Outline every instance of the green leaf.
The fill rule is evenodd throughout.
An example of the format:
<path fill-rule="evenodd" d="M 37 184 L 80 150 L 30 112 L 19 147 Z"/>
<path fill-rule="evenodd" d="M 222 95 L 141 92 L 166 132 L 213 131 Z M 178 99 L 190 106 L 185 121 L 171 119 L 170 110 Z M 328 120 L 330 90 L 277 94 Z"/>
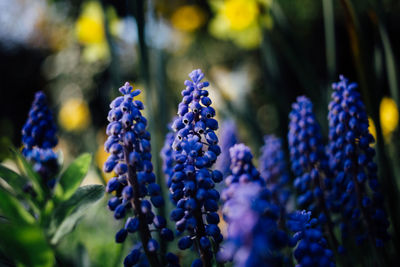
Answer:
<path fill-rule="evenodd" d="M 54 265 L 55 261 L 53 252 L 46 240 L 44 234 L 40 228 L 36 225 L 16 224 L 0 223 L 0 233 L 1 239 L 0 246 L 3 252 L 10 258 L 26 266 L 50 267 Z"/>
<path fill-rule="evenodd" d="M 42 180 L 39 174 L 34 171 L 30 163 L 28 163 L 26 159 L 17 151 L 13 150 L 21 169 L 26 175 L 32 183 L 34 190 L 37 195 L 38 200 L 43 200 L 44 192 L 43 188 L 42 187 Z"/>
<path fill-rule="evenodd" d="M 85 153 L 80 156 L 73 162 L 71 163 L 61 176 L 59 183 L 63 190 L 63 194 L 60 200 L 64 200 L 70 198 L 81 183 L 83 179 L 86 175 L 89 169 L 91 163 L 92 157 L 90 153 Z"/>
<path fill-rule="evenodd" d="M 26 200 L 32 210 L 37 214 L 39 214 L 39 210 L 36 199 L 34 197 L 32 198 L 30 194 L 27 194 L 23 191 L 25 186 L 29 181 L 25 176 L 21 175 L 6 167 L 0 164 L 0 177 L 9 185 L 7 186 L 3 183 L 0 182 L 0 187 L 4 188 L 5 190 L 10 192 L 15 193 L 15 194 L 17 198 Z"/>
<path fill-rule="evenodd" d="M 21 192 L 23 189 L 23 188 L 28 181 L 26 178 L 18 174 L 12 170 L 0 164 L 0 177 L 10 185 L 13 190 L 17 192 Z"/>
<path fill-rule="evenodd" d="M 51 244 L 57 244 L 63 236 L 71 232 L 77 223 L 83 216 L 88 208 L 97 201 L 103 197 L 104 193 L 104 186 L 100 185 L 88 185 L 77 188 L 79 189 L 67 200 L 59 204 L 55 210 L 50 224 L 49 234 L 52 235 Z"/>
<path fill-rule="evenodd" d="M 385 56 L 386 70 L 388 83 L 391 95 L 395 101 L 398 106 L 400 105 L 400 98 L 398 84 L 397 74 L 398 72 L 394 53 L 387 31 L 383 24 L 379 22 L 379 32 L 382 40 L 383 48 Z"/>
<path fill-rule="evenodd" d="M 90 265 L 90 260 L 88 252 L 85 246 L 81 243 L 79 243 L 77 247 L 77 267 L 89 267 Z"/>
<path fill-rule="evenodd" d="M 29 212 L 25 210 L 21 203 L 9 192 L 2 188 L 0 188 L 0 210 L 2 214 L 3 215 L 9 219 L 14 222 L 21 223 L 26 223 L 30 224 L 35 222 L 34 218 Z"/>

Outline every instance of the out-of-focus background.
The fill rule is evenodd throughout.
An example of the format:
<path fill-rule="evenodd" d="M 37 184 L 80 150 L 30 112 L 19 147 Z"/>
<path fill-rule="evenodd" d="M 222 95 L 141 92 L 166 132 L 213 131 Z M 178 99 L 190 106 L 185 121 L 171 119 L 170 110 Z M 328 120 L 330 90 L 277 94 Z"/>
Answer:
<path fill-rule="evenodd" d="M 42 90 L 46 93 L 58 124 L 59 149 L 66 163 L 82 152 L 89 151 L 94 155 L 96 161 L 84 183 L 104 183 L 109 177 L 102 175 L 101 167 L 107 156 L 103 149 L 106 121 L 110 101 L 118 94 L 118 89 L 127 80 L 143 92 L 140 97 L 144 101 L 152 135 L 153 157 L 161 181 L 159 152 L 170 120 L 175 114 L 187 74 L 194 68 L 201 68 L 212 85 L 210 91 L 220 122 L 231 117 L 238 126 L 241 141 L 246 142 L 257 155 L 264 134 L 274 133 L 284 138 L 287 134 L 288 114 L 295 97 L 305 93 L 313 101 L 318 119 L 325 134 L 327 133 L 327 108 L 331 91 L 330 86 L 341 74 L 358 83 L 370 117 L 370 128 L 378 141 L 377 145 L 381 174 L 399 178 L 400 139 L 398 125 L 400 45 L 400 2 L 396 0 L 210 0 L 145 0 L 141 1 L 123 0 L 84 1 L 78 0 L 0 0 L 0 161 L 8 161 L 10 144 L 18 148 L 21 144 L 21 130 L 36 91 Z M 124 246 L 114 243 L 114 234 L 120 227 L 106 208 L 105 199 L 94 207 L 76 229 L 58 247 L 60 262 L 81 266 L 119 266 L 131 244 L 126 241 Z"/>

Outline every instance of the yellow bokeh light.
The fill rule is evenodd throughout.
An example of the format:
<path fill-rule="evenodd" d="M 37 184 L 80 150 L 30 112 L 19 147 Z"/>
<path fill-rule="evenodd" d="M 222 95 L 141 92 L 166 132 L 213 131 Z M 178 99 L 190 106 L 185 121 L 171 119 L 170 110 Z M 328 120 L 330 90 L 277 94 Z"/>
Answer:
<path fill-rule="evenodd" d="M 79 42 L 83 44 L 94 44 L 103 42 L 105 39 L 105 33 L 103 19 L 103 11 L 100 3 L 96 2 L 89 2 L 84 5 L 82 12 L 79 18 L 77 19 L 75 27 L 76 29 L 76 34 Z"/>
<path fill-rule="evenodd" d="M 192 32 L 196 30 L 202 26 L 205 22 L 206 18 L 204 11 L 200 8 L 194 5 L 186 5 L 179 8 L 172 14 L 171 21 L 172 25 L 179 30 L 187 32 Z"/>
<path fill-rule="evenodd" d="M 397 106 L 395 102 L 392 98 L 386 97 L 384 97 L 381 102 L 380 105 L 380 118 L 382 130 L 384 137 L 386 138 L 390 137 L 391 133 L 397 128 L 399 119 L 399 114 Z"/>
<path fill-rule="evenodd" d="M 105 152 L 103 145 L 100 145 L 97 150 L 95 156 L 95 160 L 96 164 L 100 170 L 103 170 L 103 166 L 107 159 L 109 155 L 109 153 Z M 115 174 L 114 172 L 108 173 L 103 172 L 105 171 L 101 171 L 101 174 L 104 178 L 107 183 L 111 178 L 115 176 Z"/>
<path fill-rule="evenodd" d="M 371 117 L 368 117 L 368 121 L 369 125 L 368 129 L 370 133 L 371 133 L 375 140 L 377 139 L 377 134 L 375 124 Z"/>
<path fill-rule="evenodd" d="M 251 0 L 227 0 L 224 6 L 223 13 L 229 23 L 231 29 L 241 31 L 248 27 L 253 23 L 254 23 L 259 13 L 258 7 L 256 2 Z"/>
<path fill-rule="evenodd" d="M 80 131 L 86 129 L 90 123 L 90 113 L 89 108 L 86 102 L 81 99 L 73 98 L 66 101 L 62 106 L 58 116 L 59 122 L 62 127 L 63 128 L 68 131 Z"/>
<path fill-rule="evenodd" d="M 86 16 L 82 16 L 77 20 L 76 25 L 76 29 L 77 37 L 79 42 L 85 44 L 93 44 L 102 42 L 104 39 L 104 31 L 102 23 L 97 20 L 94 18 Z"/>
<path fill-rule="evenodd" d="M 98 60 L 107 59 L 109 56 L 109 49 L 108 44 L 106 39 L 104 23 L 104 13 L 102 8 L 99 2 L 92 1 L 87 3 L 83 5 L 82 11 L 75 24 L 75 30 L 78 42 L 84 46 L 82 57 L 88 62 L 94 62 Z M 116 21 L 116 17 L 114 15 L 113 21 Z"/>
<path fill-rule="evenodd" d="M 223 40 L 232 40 L 237 45 L 246 49 L 252 49 L 256 48 L 260 45 L 262 38 L 262 28 L 272 28 L 273 22 L 269 11 L 271 2 L 270 0 L 213 0 L 209 2 L 211 8 L 215 13 L 215 17 L 209 22 L 209 30 L 212 35 Z"/>
<path fill-rule="evenodd" d="M 90 62 L 96 62 L 96 61 L 101 59 L 105 59 L 109 57 L 109 48 L 107 43 L 105 42 L 100 42 L 102 43 L 98 43 L 85 46 L 82 52 L 82 57 L 85 61 Z"/>

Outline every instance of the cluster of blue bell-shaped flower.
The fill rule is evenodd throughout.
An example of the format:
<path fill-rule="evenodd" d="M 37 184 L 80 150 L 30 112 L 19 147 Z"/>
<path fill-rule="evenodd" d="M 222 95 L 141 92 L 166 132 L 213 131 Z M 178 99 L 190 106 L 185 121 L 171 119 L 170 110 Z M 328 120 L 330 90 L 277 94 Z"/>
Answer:
<path fill-rule="evenodd" d="M 294 235 L 290 238 L 289 243 L 290 246 L 297 246 L 294 251 L 294 256 L 298 264 L 295 266 L 302 267 L 318 267 L 322 266 L 331 267 L 335 266 L 333 251 L 328 248 L 328 243 L 320 229 L 320 224 L 316 218 L 311 219 L 311 212 L 301 211 L 297 211 L 287 215 L 287 226 L 290 231 L 294 232 Z"/>
<path fill-rule="evenodd" d="M 253 164 L 252 161 L 253 156 L 250 149 L 243 144 L 236 144 L 230 148 L 231 166 L 231 174 L 225 178 L 226 188 L 222 192 L 221 196 L 224 201 L 228 200 L 234 193 L 236 189 L 243 184 L 250 183 L 256 183 L 262 186 L 265 186 L 265 181 L 261 178 L 260 173 Z"/>
<path fill-rule="evenodd" d="M 279 210 L 278 206 L 274 205 L 270 199 L 271 195 L 268 189 L 262 187 L 257 183 L 247 183 L 237 189 L 232 196 L 224 205 L 224 217 L 228 224 L 227 234 L 228 238 L 220 255 L 221 260 L 233 260 L 235 266 L 281 266 L 283 258 L 280 251 L 288 242 L 286 234 L 277 228 L 277 222 L 279 215 Z"/>
<path fill-rule="evenodd" d="M 325 147 L 322 142 L 322 136 L 319 125 L 313 112 L 313 107 L 311 101 L 304 96 L 300 96 L 295 103 L 292 104 L 292 110 L 289 116 L 290 121 L 289 126 L 288 140 L 290 153 L 291 165 L 295 177 L 294 185 L 300 195 L 297 199 L 297 203 L 300 208 L 312 211 L 315 216 L 326 216 L 327 208 L 327 204 L 325 200 L 326 190 L 330 188 L 329 166 L 327 156 L 325 152 Z"/>
<path fill-rule="evenodd" d="M 261 147 L 261 154 L 259 160 L 259 166 L 261 177 L 265 180 L 267 188 L 271 191 L 272 198 L 276 204 L 285 209 L 290 196 L 290 189 L 288 188 L 288 184 L 290 180 L 289 174 L 285 159 L 285 155 L 282 146 L 282 140 L 274 135 L 265 135 L 264 138 L 264 146 Z"/>
<path fill-rule="evenodd" d="M 224 204 L 223 208 L 224 220 L 228 223 L 227 240 L 218 256 L 220 261 L 233 261 L 234 266 L 291 266 L 290 258 L 283 252 L 286 246 L 296 247 L 294 254 L 299 266 L 305 267 L 324 266 L 335 266 L 332 252 L 328 247 L 328 243 L 320 229 L 322 225 L 316 218 L 310 220 L 311 212 L 288 212 L 285 206 L 279 206 L 273 198 L 265 183 L 252 163 L 252 154 L 249 148 L 242 144 L 238 144 L 230 149 L 231 159 L 231 171 L 232 175 L 227 178 L 227 187 L 223 193 Z M 272 137 L 271 142 L 265 142 L 275 152 L 271 153 L 267 152 L 262 156 L 270 155 L 273 159 L 268 164 L 269 170 L 275 170 L 282 166 L 283 155 L 281 149 L 279 140 Z M 293 232 L 293 236 L 289 238 L 288 232 Z M 278 150 L 279 157 L 276 156 Z"/>
<path fill-rule="evenodd" d="M 374 140 L 368 131 L 368 122 L 364 106 L 354 84 L 347 84 L 347 80 L 342 77 L 340 82 L 334 85 L 333 100 L 329 107 L 329 123 L 330 129 L 328 150 L 323 144 L 320 128 L 313 113 L 312 103 L 305 97 L 299 97 L 291 112 L 288 139 L 292 171 L 295 176 L 294 187 L 298 190 L 297 206 L 308 211 L 290 212 L 287 205 L 290 194 L 288 188 L 289 175 L 284 159 L 281 140 L 273 136 L 266 136 L 259 163 L 260 173 L 252 163 L 253 156 L 249 148 L 242 144 L 237 144 L 235 133 L 228 134 L 229 141 L 230 168 L 226 176 L 212 168 L 221 152 L 216 132 L 218 126 L 207 90 L 208 82 L 202 82 L 204 75 L 199 69 L 189 74 L 191 81 L 185 81 L 186 88 L 182 92 L 183 99 L 178 108 L 178 116 L 170 127 L 176 132 L 167 134 L 161 154 L 164 163 L 163 170 L 166 177 L 171 199 L 175 207 L 169 216 L 175 223 L 177 233 L 181 236 L 177 244 L 179 249 L 195 248 L 200 257 L 192 262 L 192 267 L 212 266 L 215 253 L 219 262 L 233 261 L 234 266 L 275 266 L 290 265 L 290 258 L 282 252 L 286 245 L 295 247 L 294 255 L 299 267 L 316 266 L 335 266 L 333 252 L 328 246 L 342 253 L 341 247 L 336 240 L 330 213 L 339 211 L 343 236 L 353 233 L 357 244 L 368 238 L 379 247 L 388 239 L 387 229 L 389 225 L 383 206 L 383 198 L 379 191 L 375 164 L 373 158 L 375 151 L 370 145 Z M 132 99 L 139 93 L 127 84 L 119 89 L 123 95 L 112 102 L 107 131 L 109 137 L 105 144 L 106 151 L 112 153 L 104 166 L 106 172 L 114 171 L 117 176 L 111 179 L 107 186 L 107 192 L 115 192 L 115 197 L 110 199 L 109 206 L 118 220 L 124 218 L 128 210 L 133 208 L 134 214 L 116 236 L 117 242 L 123 242 L 129 232 L 138 232 L 142 243 L 134 248 L 125 259 L 125 266 L 162 266 L 179 266 L 179 258 L 170 252 L 162 258 L 158 258 L 158 244 L 151 236 L 152 230 L 157 230 L 165 240 L 173 240 L 173 232 L 166 227 L 166 220 L 152 212 L 152 206 L 159 207 L 163 204 L 160 187 L 155 183 L 150 150 L 150 136 L 146 129 L 146 120 L 141 114 L 142 102 Z M 218 202 L 221 196 L 214 186 L 224 179 L 227 186 L 222 193 L 224 219 L 227 223 L 227 241 L 220 250 L 220 243 L 224 240 L 219 227 Z"/>
<path fill-rule="evenodd" d="M 353 236 L 357 245 L 369 239 L 378 247 L 382 247 L 389 238 L 387 231 L 389 224 L 384 208 L 383 199 L 378 183 L 377 172 L 377 165 L 372 161 L 376 150 L 370 145 L 375 141 L 368 128 L 368 118 L 360 94 L 356 89 L 358 84 L 349 82 L 346 78 L 340 75 L 340 81 L 333 84 L 332 100 L 329 105 L 329 140 L 330 166 L 335 178 L 331 194 L 331 209 L 342 214 L 341 227 L 343 237 Z"/>
<path fill-rule="evenodd" d="M 51 188 L 53 188 L 55 183 L 55 176 L 59 169 L 58 159 L 57 155 L 52 149 L 57 145 L 58 141 L 56 134 L 57 129 L 51 112 L 47 104 L 46 95 L 40 91 L 35 94 L 35 98 L 32 104 L 27 120 L 22 129 L 22 141 L 23 145 L 22 154 L 28 161 L 32 163 L 34 169 L 42 178 L 47 185 Z"/>
<path fill-rule="evenodd" d="M 205 75 L 199 70 L 194 70 L 189 75 L 191 81 L 185 81 L 186 88 L 182 92 L 183 99 L 178 108 L 178 117 L 173 123 L 172 128 L 175 132 L 175 139 L 172 145 L 174 166 L 172 172 L 170 187 L 170 196 L 176 207 L 171 213 L 171 219 L 176 222 L 176 228 L 179 233 L 184 233 L 186 229 L 188 234 L 180 238 L 177 246 L 181 249 L 190 249 L 195 242 L 204 266 L 210 266 L 213 257 L 211 249 L 212 243 L 217 247 L 223 238 L 217 225 L 219 221 L 218 210 L 219 192 L 214 188 L 216 183 L 222 182 L 222 172 L 210 169 L 221 152 L 215 132 L 218 128 L 218 122 L 214 119 L 215 111 L 211 106 L 211 100 L 208 96 L 208 91 L 205 89 L 210 83 L 201 81 Z M 198 265 L 200 259 L 193 263 Z"/>
<path fill-rule="evenodd" d="M 318 218 L 330 240 L 335 248 L 341 249 L 334 233 L 334 223 L 332 219 L 330 208 L 330 191 L 332 186 L 331 173 L 329 167 L 328 159 L 322 139 L 322 135 L 319 125 L 313 112 L 313 106 L 310 100 L 304 96 L 300 96 L 295 103 L 292 104 L 292 110 L 289 116 L 290 121 L 289 126 L 288 140 L 292 170 L 295 176 L 294 185 L 299 195 L 297 198 L 297 204 L 300 209 L 306 209 L 311 212 L 314 217 Z"/>
<path fill-rule="evenodd" d="M 164 144 L 163 148 L 161 150 L 160 155 L 162 159 L 163 163 L 162 169 L 165 176 L 167 186 L 170 187 L 172 182 L 171 180 L 173 172 L 173 167 L 174 165 L 172 144 L 173 144 L 175 137 L 174 133 L 170 132 L 168 132 L 165 137 Z"/>
<path fill-rule="evenodd" d="M 216 169 L 220 170 L 225 178 L 230 172 L 230 156 L 229 149 L 238 142 L 239 139 L 235 122 L 232 120 L 227 120 L 222 123 L 219 131 L 220 141 L 221 153 L 217 160 L 216 165 Z"/>
<path fill-rule="evenodd" d="M 173 241 L 173 232 L 167 228 L 167 223 L 164 217 L 155 215 L 152 206 L 158 208 L 164 205 L 160 187 L 156 182 L 156 178 L 153 172 L 153 166 L 151 162 L 151 154 L 150 135 L 146 128 L 148 123 L 141 113 L 144 107 L 142 102 L 133 98 L 141 93 L 133 88 L 127 83 L 118 90 L 123 94 L 111 102 L 108 117 L 109 124 L 106 131 L 108 138 L 104 145 L 106 152 L 111 154 L 105 163 L 103 168 L 105 172 L 113 172 L 117 175 L 110 179 L 106 188 L 107 192 L 116 194 L 108 201 L 108 206 L 114 213 L 115 220 L 124 219 L 130 210 L 133 214 L 126 221 L 125 225 L 116 235 L 116 242 L 123 243 L 128 234 L 138 232 L 141 242 L 141 246 L 132 250 L 124 262 L 125 266 L 134 266 L 138 262 L 143 251 L 150 266 L 159 266 L 162 260 L 158 258 L 159 243 L 152 238 L 151 231 L 159 231 L 161 238 L 167 241 Z M 174 257 L 169 256 L 165 258 L 171 266 L 178 266 Z M 145 197 L 150 196 L 150 201 Z"/>
<path fill-rule="evenodd" d="M 224 193 L 225 202 L 223 208 L 224 220 L 228 223 L 227 236 L 227 241 L 218 256 L 220 261 L 233 261 L 234 266 L 282 266 L 284 258 L 280 250 L 287 245 L 288 239 L 286 233 L 278 228 L 277 222 L 280 216 L 280 207 L 272 202 L 270 191 L 265 186 L 264 180 L 260 178 L 259 173 L 253 165 L 251 160 L 253 156 L 249 148 L 242 144 L 237 144 L 230 149 L 231 159 L 231 168 L 232 176 L 228 177 L 228 186 Z"/>

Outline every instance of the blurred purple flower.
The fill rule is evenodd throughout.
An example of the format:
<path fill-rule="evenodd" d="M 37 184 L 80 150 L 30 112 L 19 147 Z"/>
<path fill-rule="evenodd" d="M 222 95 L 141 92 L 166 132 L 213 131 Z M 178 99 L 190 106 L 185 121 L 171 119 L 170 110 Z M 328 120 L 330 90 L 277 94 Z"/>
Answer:
<path fill-rule="evenodd" d="M 231 164 L 230 158 L 229 149 L 238 142 L 238 137 L 236 125 L 234 121 L 232 120 L 227 120 L 222 123 L 220 128 L 220 132 L 219 136 L 221 149 L 221 154 L 218 158 L 216 162 L 216 169 L 220 170 L 222 173 L 225 178 L 230 172 L 230 162 Z"/>

